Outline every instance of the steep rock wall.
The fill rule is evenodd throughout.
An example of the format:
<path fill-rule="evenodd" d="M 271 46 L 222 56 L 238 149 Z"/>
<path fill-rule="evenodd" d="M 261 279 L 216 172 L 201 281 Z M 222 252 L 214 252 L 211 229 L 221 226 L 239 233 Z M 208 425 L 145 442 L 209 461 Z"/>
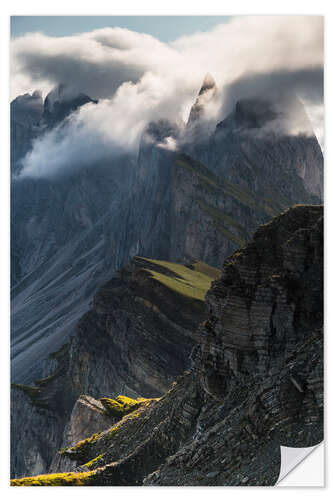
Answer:
<path fill-rule="evenodd" d="M 225 261 L 221 278 L 214 282 L 207 296 L 208 317 L 197 331 L 197 344 L 192 353 L 192 368 L 183 374 L 162 398 L 130 414 L 118 423 L 104 431 L 85 448 L 79 444 L 62 453 L 73 461 L 73 470 L 96 458 L 85 470 L 88 474 L 87 485 L 272 485 L 277 481 L 280 469 L 280 445 L 301 447 L 314 445 L 322 440 L 323 426 L 323 231 L 322 206 L 296 206 L 258 229 L 252 242 Z"/>
<path fill-rule="evenodd" d="M 70 420 L 74 405 L 80 395 L 85 394 L 98 398 L 125 394 L 132 397 L 156 397 L 165 392 L 173 381 L 190 364 L 189 356 L 194 343 L 194 332 L 197 325 L 205 316 L 204 297 L 212 280 L 220 275 L 218 270 L 200 262 L 196 262 L 188 266 L 136 257 L 99 290 L 90 309 L 79 321 L 75 335 L 60 350 L 53 354 L 45 365 L 44 378 L 36 380 L 33 385 L 14 384 L 12 391 L 11 426 L 11 475 L 15 477 L 48 471 L 57 449 L 68 444 L 66 425 Z"/>

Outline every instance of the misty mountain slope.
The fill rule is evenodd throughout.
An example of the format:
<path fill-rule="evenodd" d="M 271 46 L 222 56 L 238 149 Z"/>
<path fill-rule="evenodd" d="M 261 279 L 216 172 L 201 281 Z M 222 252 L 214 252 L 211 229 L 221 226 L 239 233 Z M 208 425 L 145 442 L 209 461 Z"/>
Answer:
<path fill-rule="evenodd" d="M 12 199 L 12 244 L 18 263 L 11 270 L 18 280 L 12 288 L 11 316 L 12 326 L 12 376 L 16 381 L 41 376 L 40 364 L 49 353 L 59 348 L 73 330 L 76 320 L 87 310 L 89 302 L 98 285 L 105 281 L 114 269 L 109 270 L 104 266 L 105 256 L 104 235 L 108 211 L 116 211 L 127 185 L 119 179 L 126 169 L 126 159 L 122 159 L 122 170 L 116 175 L 111 168 L 84 172 L 78 177 L 39 181 L 27 179 L 14 180 L 12 186 L 15 195 Z"/>
<path fill-rule="evenodd" d="M 26 94 L 19 96 L 11 102 L 10 109 L 10 126 L 11 146 L 10 150 L 11 156 L 11 167 L 12 171 L 17 172 L 19 169 L 18 161 L 24 157 L 27 152 L 31 149 L 33 139 L 35 139 L 40 133 L 40 122 L 43 116 L 44 106 L 43 100 L 41 94 L 36 90 L 32 95 Z"/>
<path fill-rule="evenodd" d="M 283 94 L 258 98 L 242 99 L 236 102 L 234 109 L 225 119 L 217 124 L 214 133 L 202 142 L 190 143 L 187 148 L 192 156 L 199 159 L 217 175 L 224 177 L 242 188 L 255 191 L 261 198 L 271 200 L 279 194 L 277 201 L 287 202 L 295 196 L 295 191 L 303 189 L 323 200 L 323 155 L 303 105 L 294 97 Z"/>
<path fill-rule="evenodd" d="M 47 94 L 43 102 L 40 91 L 35 91 L 32 95 L 28 94 L 21 95 L 15 98 L 11 103 L 10 107 L 11 171 L 15 174 L 19 174 L 22 169 L 22 165 L 21 161 L 27 153 L 33 149 L 33 142 L 49 130 L 64 121 L 75 111 L 85 104 L 90 103 L 95 103 L 99 102 L 82 93 L 78 94 L 74 93 L 64 84 L 60 84 Z"/>
<path fill-rule="evenodd" d="M 60 84 L 51 91 L 45 98 L 43 114 L 43 120 L 48 128 L 52 128 L 56 125 L 61 122 L 73 112 L 82 106 L 90 102 L 96 104 L 98 101 L 91 98 L 85 94 L 81 93 L 74 93 L 64 84 Z"/>
<path fill-rule="evenodd" d="M 243 191 L 251 191 L 265 200 L 266 208 L 262 214 L 252 214 L 254 205 L 246 206 L 243 195 L 232 201 L 223 191 L 201 195 L 203 175 L 199 184 L 193 177 L 175 174 L 176 153 L 165 149 L 162 145 L 170 136 L 179 141 L 179 128 L 165 120 L 149 126 L 143 135 L 137 162 L 123 156 L 101 165 L 49 179 L 18 178 L 12 181 L 12 265 L 13 297 L 24 287 L 27 291 L 17 299 L 18 305 L 14 304 L 13 311 L 24 311 L 25 297 L 43 287 L 37 282 L 52 280 L 52 276 L 46 275 L 42 279 L 43 265 L 49 267 L 55 255 L 59 254 L 59 263 L 51 265 L 60 274 L 66 273 L 71 279 L 70 269 L 79 252 L 70 255 L 70 248 L 77 246 L 76 240 L 91 232 L 87 239 L 92 248 L 99 248 L 99 253 L 103 253 L 100 241 L 104 239 L 105 269 L 108 275 L 126 263 L 131 256 L 138 254 L 167 259 L 201 258 L 214 265 L 218 264 L 216 247 L 223 258 L 253 233 L 255 227 L 291 204 L 301 202 L 316 202 L 315 198 L 304 190 L 305 184 L 290 165 L 286 176 L 285 158 L 297 165 L 299 161 L 299 150 L 308 161 L 307 171 L 313 171 L 314 178 L 322 166 L 315 145 L 311 156 L 310 151 L 315 139 L 307 140 L 300 136 L 289 139 L 298 144 L 298 149 L 290 151 L 287 139 L 278 135 L 268 149 L 271 155 L 267 158 L 267 143 L 249 134 L 245 143 L 251 154 L 244 155 L 244 130 L 239 130 L 240 120 L 251 132 L 254 127 L 257 135 L 260 124 L 256 116 L 257 106 L 238 103 L 235 110 L 222 124 L 223 134 L 218 133 L 221 123 L 207 144 L 200 145 L 200 134 L 203 130 L 201 118 L 216 89 L 210 76 L 208 83 L 203 85 L 191 112 L 187 131 L 195 125 L 197 145 L 206 149 L 207 165 L 219 177 L 229 180 Z M 66 100 L 62 94 L 66 91 L 59 86 L 45 98 L 42 120 L 64 108 L 68 114 L 81 100 L 80 96 Z M 14 338 L 24 326 L 23 313 L 13 317 Z M 27 115 L 26 107 L 13 106 L 20 120 Z M 32 117 L 40 119 L 40 101 L 29 97 L 38 109 Z M 101 237 L 93 228 L 100 219 L 104 221 Z M 197 241 L 197 223 L 201 228 L 201 242 Z M 223 224 L 220 215 L 216 210 L 224 209 Z M 222 158 L 218 165 L 212 164 L 215 158 Z M 219 233 L 218 240 L 213 251 L 215 236 Z M 280 161 L 270 162 L 274 154 Z M 250 125 L 255 117 L 256 127 Z M 192 210 L 192 200 L 197 207 Z M 230 215 L 238 213 L 236 219 Z M 245 211 L 251 212 L 247 218 Z M 36 283 L 27 287 L 35 279 Z"/>
<path fill-rule="evenodd" d="M 181 155 L 158 148 L 143 136 L 136 173 L 137 178 L 145 179 L 142 190 L 135 192 L 130 202 L 125 228 L 114 225 L 115 232 L 108 231 L 107 239 L 109 248 L 120 248 L 123 255 L 139 254 L 154 258 L 156 256 L 170 260 L 200 259 L 214 266 L 222 266 L 223 259 L 248 240 L 253 234 L 258 225 L 264 223 L 294 203 L 320 203 L 320 198 L 308 192 L 295 170 L 290 172 L 288 180 L 289 190 L 287 198 L 269 172 L 262 171 L 257 194 L 256 186 L 246 188 L 242 173 L 242 166 L 233 169 L 232 181 L 225 177 L 214 172 L 202 163 L 186 155 Z M 276 175 L 281 170 L 276 166 Z"/>
<path fill-rule="evenodd" d="M 239 100 L 230 115 L 210 132 L 211 124 L 207 119 L 206 105 L 213 105 L 217 86 L 211 76 L 207 75 L 191 110 L 185 131 L 180 133 L 169 123 L 161 121 L 149 127 L 142 136 L 137 167 L 134 173 L 134 195 L 131 200 L 127 223 L 131 229 L 131 240 L 122 229 L 111 235 L 110 246 L 122 246 L 124 254 L 133 252 L 148 256 L 178 260 L 198 258 L 216 266 L 222 265 L 223 260 L 236 248 L 252 237 L 256 227 L 295 203 L 321 203 L 323 187 L 323 158 L 321 150 L 302 105 L 293 97 L 288 99 L 284 94 L 279 101 L 275 95 L 267 101 L 260 98 Z M 165 147 L 171 138 L 180 146 L 176 152 Z M 295 125 L 308 132 L 299 134 L 295 133 Z M 136 189 L 142 179 L 146 179 L 141 192 Z"/>
<path fill-rule="evenodd" d="M 212 281 L 221 275 L 218 270 L 200 262 L 194 262 L 189 266 L 137 257 L 100 288 L 88 310 L 73 327 L 73 334 L 69 342 L 56 352 L 51 354 L 44 366 L 43 380 L 37 380 L 31 385 L 12 385 L 12 430 L 11 473 L 14 477 L 36 473 L 47 472 L 59 447 L 68 445 L 66 429 L 75 401 L 82 394 L 91 394 L 96 398 L 125 394 L 135 397 L 143 395 L 153 397 L 162 395 L 172 382 L 189 364 L 189 356 L 194 343 L 194 332 L 198 323 L 205 318 L 204 297 Z M 80 308 L 74 304 L 74 310 L 80 312 Z M 36 351 L 42 342 L 36 342 Z M 25 353 L 29 358 L 29 349 Z"/>
<path fill-rule="evenodd" d="M 79 175 L 72 174 L 70 167 L 68 175 L 52 178 L 38 178 L 20 177 L 12 179 L 11 192 L 11 212 L 12 244 L 18 263 L 13 267 L 12 286 L 14 295 L 16 294 L 15 285 L 33 271 L 38 266 L 45 262 L 72 239 L 94 229 L 95 224 L 124 196 L 128 197 L 129 185 L 127 181 L 128 174 L 131 170 L 131 160 L 127 156 L 105 164 L 97 164 L 81 170 Z"/>
<path fill-rule="evenodd" d="M 101 272 L 103 261 L 103 250 L 102 239 L 96 239 L 95 245 L 83 256 L 80 252 L 85 238 L 79 238 L 60 249 L 55 256 L 48 261 L 44 271 L 18 294 L 12 302 L 12 325 L 13 329 L 11 354 L 12 358 L 12 379 L 19 380 L 25 374 L 31 370 L 29 377 L 38 376 L 39 364 L 51 352 L 60 348 L 73 330 L 77 321 L 87 309 L 96 284 L 96 278 Z M 41 270 L 39 266 L 34 273 L 35 277 Z M 72 266 L 68 266 L 69 261 L 75 262 Z M 29 276 L 25 281 L 34 277 Z"/>
<path fill-rule="evenodd" d="M 322 183 L 322 155 L 315 137 L 271 135 L 257 117 L 258 106 L 239 103 L 229 117 L 219 125 L 208 140 L 204 114 L 205 106 L 215 96 L 214 83 L 211 79 L 203 85 L 186 130 L 184 149 L 195 156 L 206 157 L 207 164 L 180 153 L 185 136 L 178 125 L 167 120 L 149 124 L 143 133 L 137 158 L 123 154 L 84 168 L 70 166 L 68 171 L 49 178 L 14 177 L 12 181 L 12 206 L 11 215 L 12 237 L 12 377 L 15 381 L 28 382 L 43 375 L 45 356 L 60 347 L 72 331 L 76 321 L 87 308 L 96 288 L 135 255 L 182 262 L 200 259 L 213 266 L 221 266 L 224 259 L 250 238 L 258 225 L 295 203 L 320 203 L 320 198 L 308 190 L 309 179 L 318 179 Z M 45 99 L 43 115 L 61 108 L 62 104 L 55 106 L 60 89 L 56 90 Z M 82 100 L 71 96 L 71 101 L 64 101 L 67 114 Z M 180 151 L 166 147 L 170 138 L 179 144 Z M 38 104 L 35 114 L 40 120 L 40 100 Z M 192 149 L 188 141 L 195 136 Z"/>
<path fill-rule="evenodd" d="M 183 373 L 161 399 L 146 402 L 107 428 L 103 422 L 99 432 L 75 444 L 71 443 L 59 452 L 53 464 L 58 464 L 57 474 L 15 480 L 10 484 L 19 486 L 68 484 L 99 485 L 167 485 L 266 486 L 276 484 L 280 471 L 280 445 L 295 447 L 313 446 L 323 439 L 323 206 L 294 206 L 257 230 L 252 241 L 225 260 L 221 275 L 212 284 L 206 296 L 207 318 L 199 325 L 194 337 L 196 344 L 192 352 L 190 370 Z M 152 262 L 151 271 L 158 272 L 165 265 L 173 274 L 176 270 L 174 264 Z M 82 425 L 80 412 L 72 412 L 69 428 Z M 205 268 L 196 265 L 193 270 L 202 272 Z M 105 306 L 109 299 L 102 291 Z M 73 471 L 69 476 L 58 471 Z"/>

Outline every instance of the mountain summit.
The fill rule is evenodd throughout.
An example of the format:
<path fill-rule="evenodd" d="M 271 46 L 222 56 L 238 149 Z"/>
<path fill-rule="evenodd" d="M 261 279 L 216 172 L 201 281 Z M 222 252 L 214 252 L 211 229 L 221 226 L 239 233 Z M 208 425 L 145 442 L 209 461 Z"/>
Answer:
<path fill-rule="evenodd" d="M 216 89 L 217 88 L 216 83 L 212 75 L 208 72 L 205 76 L 202 86 L 200 90 L 199 95 L 203 94 L 204 93 L 211 89 Z"/>
<path fill-rule="evenodd" d="M 43 100 L 42 95 L 40 91 L 34 91 L 31 95 L 27 93 L 17 97 L 11 102 L 10 106 L 11 124 L 10 122 L 11 144 L 11 170 L 14 175 L 19 174 L 22 169 L 22 160 L 28 152 L 32 151 L 32 145 L 34 140 L 40 137 L 48 130 L 59 124 L 80 107 L 88 103 L 97 103 L 98 101 L 81 92 L 76 91 L 64 84 L 59 84 L 50 91 Z"/>
<path fill-rule="evenodd" d="M 69 114 L 85 104 L 91 102 L 96 104 L 98 101 L 90 98 L 89 96 L 81 92 L 80 93 L 73 91 L 66 84 L 58 84 L 46 97 L 44 103 L 44 110 L 43 117 L 49 128 L 52 127 L 59 123 L 69 115 Z"/>
<path fill-rule="evenodd" d="M 216 94 L 217 88 L 216 83 L 214 79 L 210 73 L 207 73 L 205 77 L 196 100 L 191 109 L 188 120 L 187 125 L 191 125 L 192 124 L 204 116 L 206 105 L 213 99 Z"/>

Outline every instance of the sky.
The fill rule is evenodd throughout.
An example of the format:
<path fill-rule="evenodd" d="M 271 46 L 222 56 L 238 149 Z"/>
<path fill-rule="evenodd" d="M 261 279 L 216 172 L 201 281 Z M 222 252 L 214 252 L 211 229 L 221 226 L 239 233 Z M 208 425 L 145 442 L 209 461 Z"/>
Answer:
<path fill-rule="evenodd" d="M 21 36 L 30 32 L 41 32 L 47 35 L 56 37 L 72 35 L 107 27 L 119 27 L 131 30 L 150 34 L 164 42 L 169 42 L 174 40 L 181 36 L 193 34 L 194 32 L 206 31 L 220 24 L 228 22 L 231 18 L 230 16 L 11 16 L 11 37 Z"/>
<path fill-rule="evenodd" d="M 37 176 L 55 173 L 68 168 L 68 164 L 83 165 L 94 160 L 95 154 L 109 158 L 115 150 L 136 151 L 143 131 L 150 121 L 168 119 L 178 124 L 185 122 L 207 71 L 216 81 L 218 92 L 207 110 L 210 122 L 215 124 L 225 118 L 239 99 L 262 96 L 268 93 L 287 92 L 300 98 L 305 105 L 318 138 L 323 143 L 323 18 L 319 16 L 255 16 L 207 17 L 127 17 L 99 18 L 66 17 L 62 19 L 45 17 L 12 18 L 13 37 L 11 41 L 11 97 L 39 90 L 43 97 L 61 82 L 66 85 L 65 99 L 82 92 L 97 100 L 98 104 L 87 104 L 71 117 L 65 129 L 51 131 L 35 142 L 32 152 L 26 157 L 23 172 Z M 299 120 L 292 133 L 304 132 Z"/>

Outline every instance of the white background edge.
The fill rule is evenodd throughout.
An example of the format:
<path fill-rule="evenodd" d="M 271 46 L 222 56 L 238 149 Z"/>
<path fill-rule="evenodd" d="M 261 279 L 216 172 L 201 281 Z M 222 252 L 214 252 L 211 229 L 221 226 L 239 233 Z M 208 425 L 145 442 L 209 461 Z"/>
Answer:
<path fill-rule="evenodd" d="M 8 92 L 8 38 L 9 15 L 124 15 L 128 14 L 183 15 L 299 14 L 326 15 L 326 48 L 325 69 L 327 90 L 330 75 L 329 52 L 333 33 L 331 24 L 332 2 L 321 0 L 306 2 L 302 0 L 281 0 L 277 3 L 257 0 L 234 0 L 230 3 L 210 0 L 203 2 L 189 2 L 178 0 L 168 0 L 168 2 L 158 2 L 151 0 L 122 0 L 122 2 L 112 2 L 105 0 L 95 0 L 91 3 L 78 0 L 59 0 L 55 3 L 41 0 L 15 0 L 9 1 L 3 0 L 1 7 L 0 27 L 2 72 L 0 97 L 2 102 L 1 125 L 1 152 L 2 166 L 0 174 L 1 227 L 2 231 L 1 260 L 2 279 L 1 284 L 2 313 L 1 358 L 0 368 L 2 384 L 2 399 L 1 425 L 4 441 L 9 428 L 9 392 L 5 382 L 9 380 L 9 313 L 9 284 L 8 280 L 9 258 L 8 244 L 9 240 L 9 189 L 8 185 L 9 145 L 9 131 Z M 279 494 L 283 493 L 285 500 L 289 498 L 295 500 L 295 495 L 300 494 L 302 499 L 323 494 L 332 495 L 329 475 L 325 479 L 325 488 L 314 491 L 306 485 L 308 474 L 306 464 L 309 463 L 312 470 L 323 469 L 324 446 L 316 450 L 284 480 L 300 481 L 301 488 L 286 488 L 297 484 L 281 484 L 284 488 L 213 488 L 206 489 L 210 496 L 233 495 L 245 494 L 247 499 L 263 496 L 267 499 L 267 494 Z M 0 489 L 6 497 L 16 496 L 24 493 L 24 497 L 55 496 L 74 496 L 95 495 L 89 488 L 67 489 L 50 488 L 46 491 L 42 489 L 32 489 L 9 488 L 8 482 L 9 474 L 9 435 L 7 435 L 7 451 L 3 441 L 0 457 Z M 138 488 L 133 493 L 133 488 L 127 488 L 121 493 L 122 498 L 146 496 L 181 496 L 202 497 L 202 488 L 158 488 L 146 488 L 142 491 Z M 330 208 L 329 189 L 331 175 L 328 168 L 330 145 L 327 139 L 325 146 L 325 215 L 327 220 Z M 326 258 L 325 267 L 325 279 L 326 305 L 329 291 L 328 277 L 332 277 L 330 262 Z M 326 306 L 325 329 L 327 334 L 332 323 L 330 310 Z M 325 244 L 326 256 L 332 231 L 325 223 Z M 329 134 L 329 96 L 325 93 L 326 108 L 326 128 Z M 325 469 L 330 470 L 330 450 L 325 450 Z M 100 488 L 97 494 L 110 496 L 111 492 L 109 488 Z M 328 359 L 330 346 L 326 335 L 325 352 L 325 358 Z M 326 442 L 329 429 L 326 425 L 325 432 Z M 326 394 L 327 390 L 328 377 L 326 372 Z M 324 370 L 329 371 L 326 362 Z M 326 416 L 328 412 L 326 403 Z"/>

